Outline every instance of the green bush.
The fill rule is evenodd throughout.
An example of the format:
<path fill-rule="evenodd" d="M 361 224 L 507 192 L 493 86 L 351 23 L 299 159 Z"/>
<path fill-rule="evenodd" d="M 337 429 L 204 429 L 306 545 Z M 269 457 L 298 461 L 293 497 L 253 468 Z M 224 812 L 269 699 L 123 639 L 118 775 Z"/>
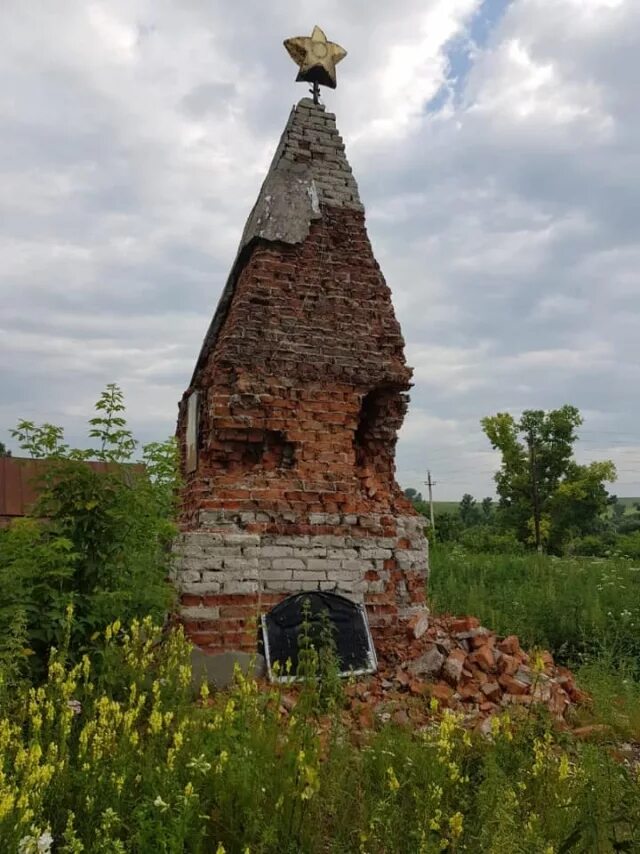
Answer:
<path fill-rule="evenodd" d="M 571 555 L 591 557 L 605 557 L 610 555 L 614 550 L 614 546 L 616 539 L 614 533 L 610 533 L 606 535 L 601 535 L 593 534 L 571 540 L 567 545 L 566 553 Z"/>
<path fill-rule="evenodd" d="M 467 529 L 460 535 L 459 542 L 467 551 L 497 554 L 522 554 L 525 550 L 524 545 L 518 541 L 513 530 L 501 530 L 488 525 L 478 525 Z"/>
<path fill-rule="evenodd" d="M 620 554 L 635 560 L 640 560 L 640 531 L 636 531 L 630 534 L 620 535 L 616 538 L 615 547 L 616 552 Z"/>
<path fill-rule="evenodd" d="M 91 421 L 90 438 L 100 440 L 97 448 L 86 450 L 68 449 L 59 428 L 22 421 L 14 432 L 23 447 L 35 457 L 45 459 L 39 498 L 34 514 L 39 518 L 17 522 L 0 534 L 0 651 L 8 626 L 22 626 L 25 651 L 35 654 L 24 659 L 36 670 L 45 668 L 49 648 L 60 644 L 66 607 L 71 602 L 75 610 L 71 648 L 77 654 L 88 648 L 94 635 L 116 619 L 128 621 L 146 615 L 162 620 L 170 604 L 173 590 L 166 580 L 170 570 L 170 544 L 175 532 L 173 517 L 177 473 L 177 455 L 174 440 L 143 447 L 141 465 L 130 464 L 136 444 L 126 426 L 121 392 L 114 386 L 109 386 L 96 405 L 97 415 Z M 108 464 L 100 472 L 86 464 L 90 458 Z"/>

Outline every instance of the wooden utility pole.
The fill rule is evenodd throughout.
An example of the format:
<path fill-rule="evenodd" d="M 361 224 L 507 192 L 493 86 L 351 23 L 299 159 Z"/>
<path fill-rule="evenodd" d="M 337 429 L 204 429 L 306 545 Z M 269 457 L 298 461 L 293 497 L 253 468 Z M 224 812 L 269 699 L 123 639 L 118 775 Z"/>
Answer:
<path fill-rule="evenodd" d="M 432 480 L 430 470 L 429 470 L 427 479 L 428 493 L 430 512 L 430 521 L 432 533 L 433 540 L 435 543 L 436 535 L 433 501 L 432 488 L 435 484 Z"/>
<path fill-rule="evenodd" d="M 532 496 L 534 523 L 534 530 L 536 549 L 538 553 L 542 553 L 541 526 L 541 519 L 537 477 L 537 466 L 535 442 L 532 432 L 530 430 L 528 437 L 530 472 L 532 492 Z"/>

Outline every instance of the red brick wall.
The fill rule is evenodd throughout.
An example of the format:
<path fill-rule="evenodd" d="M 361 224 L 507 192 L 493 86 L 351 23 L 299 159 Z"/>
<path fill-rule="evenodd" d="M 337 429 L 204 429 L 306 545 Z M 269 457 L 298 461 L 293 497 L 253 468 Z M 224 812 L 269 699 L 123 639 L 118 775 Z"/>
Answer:
<path fill-rule="evenodd" d="M 197 471 L 186 476 L 182 522 L 187 529 L 196 523 L 196 512 L 204 509 L 271 510 L 287 514 L 295 526 L 305 522 L 310 513 L 413 513 L 394 481 L 394 456 L 397 432 L 405 413 L 411 372 L 404 362 L 402 336 L 393 312 L 390 292 L 374 258 L 360 211 L 325 207 L 322 220 L 313 224 L 306 240 L 298 245 L 255 243 L 236 284 L 233 300 L 213 351 L 182 400 L 178 432 L 184 445 L 186 399 L 195 388 L 200 392 L 199 461 Z"/>

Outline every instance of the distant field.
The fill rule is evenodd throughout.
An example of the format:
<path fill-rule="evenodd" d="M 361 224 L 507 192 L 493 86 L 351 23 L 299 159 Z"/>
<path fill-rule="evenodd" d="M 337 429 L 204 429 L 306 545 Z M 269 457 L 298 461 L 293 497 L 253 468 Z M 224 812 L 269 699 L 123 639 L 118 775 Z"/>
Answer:
<path fill-rule="evenodd" d="M 434 512 L 436 513 L 455 512 L 459 506 L 459 502 L 453 501 L 434 501 Z"/>
<path fill-rule="evenodd" d="M 619 497 L 618 500 L 619 503 L 625 506 L 627 512 L 634 509 L 634 503 L 640 503 L 640 497 Z"/>
<path fill-rule="evenodd" d="M 455 501 L 434 501 L 434 509 L 435 513 L 455 512 L 459 506 L 459 502 Z M 625 507 L 625 513 L 635 512 L 634 503 L 640 503 L 640 497 L 619 497 L 617 501 Z"/>

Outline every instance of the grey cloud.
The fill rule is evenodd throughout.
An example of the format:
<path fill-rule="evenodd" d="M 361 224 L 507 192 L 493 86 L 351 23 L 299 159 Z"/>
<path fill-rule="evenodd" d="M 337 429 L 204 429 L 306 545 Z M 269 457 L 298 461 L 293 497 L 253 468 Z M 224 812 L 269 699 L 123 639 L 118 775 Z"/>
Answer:
<path fill-rule="evenodd" d="M 405 485 L 420 486 L 427 465 L 440 481 L 439 498 L 455 498 L 465 490 L 489 495 L 494 459 L 478 423 L 489 412 L 574 403 L 589 413 L 585 429 L 603 448 L 585 441 L 584 454 L 604 456 L 617 435 L 621 443 L 621 494 L 640 494 L 631 460 L 638 445 L 638 409 L 632 394 L 639 377 L 640 128 L 633 75 L 640 39 L 640 7 L 632 0 L 613 6 L 569 0 L 515 0 L 492 25 L 485 44 L 471 52 L 472 63 L 453 101 L 445 98 L 440 112 L 423 113 L 424 104 L 447 83 L 448 52 L 464 43 L 481 0 L 404 0 L 395 4 L 331 1 L 317 22 L 350 53 L 339 69 L 339 89 L 325 98 L 336 113 L 369 215 L 368 225 L 374 248 L 391 288 L 416 372 L 412 407 L 398 450 L 398 474 Z M 186 384 L 249 212 L 292 102 L 305 94 L 280 43 L 287 36 L 311 31 L 318 5 L 208 2 L 150 4 L 143 0 L 66 4 L 64 12 L 39 2 L 39 28 L 28 5 L 10 0 L 0 41 L 0 300 L 0 360 L 0 426 L 9 428 L 21 415 L 68 424 L 73 436 L 82 436 L 85 413 L 106 382 L 120 381 L 129 397 L 131 421 L 146 440 L 172 432 L 178 397 Z M 400 48 L 413 72 L 405 82 L 394 58 Z M 534 88 L 536 67 L 552 67 L 551 79 Z M 384 125 L 400 109 L 396 128 Z M 528 97 L 530 112 L 518 113 Z"/>

